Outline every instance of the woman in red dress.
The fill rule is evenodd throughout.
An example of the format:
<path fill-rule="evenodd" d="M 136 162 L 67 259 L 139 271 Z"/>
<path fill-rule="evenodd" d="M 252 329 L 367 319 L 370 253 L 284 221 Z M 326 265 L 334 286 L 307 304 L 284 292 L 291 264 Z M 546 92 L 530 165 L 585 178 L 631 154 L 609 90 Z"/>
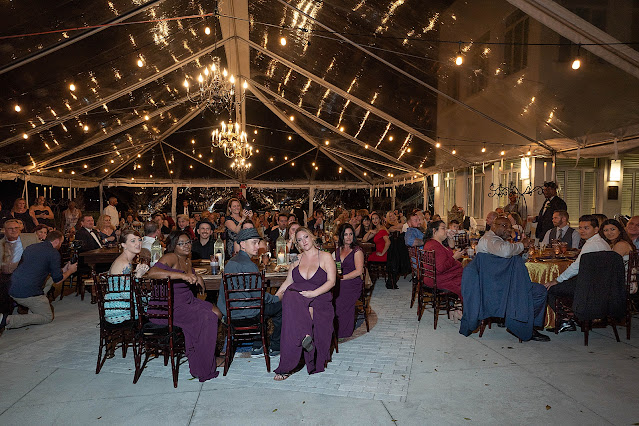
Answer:
<path fill-rule="evenodd" d="M 364 236 L 363 241 L 368 242 L 373 242 L 375 245 L 375 251 L 368 256 L 369 265 L 377 263 L 382 264 L 386 267 L 387 257 L 387 252 L 391 244 L 388 232 L 383 224 L 379 215 L 376 211 L 371 214 L 371 228 Z M 394 284 L 389 273 L 387 281 L 386 287 L 390 289 L 397 288 Z"/>
<path fill-rule="evenodd" d="M 425 250 L 434 250 L 435 254 L 437 283 L 437 288 L 449 290 L 461 298 L 461 284 L 463 268 L 459 260 L 463 255 L 462 251 L 458 249 L 454 251 L 442 244 L 447 239 L 446 225 L 442 220 L 429 222 L 424 238 L 426 241 L 423 248 Z"/>

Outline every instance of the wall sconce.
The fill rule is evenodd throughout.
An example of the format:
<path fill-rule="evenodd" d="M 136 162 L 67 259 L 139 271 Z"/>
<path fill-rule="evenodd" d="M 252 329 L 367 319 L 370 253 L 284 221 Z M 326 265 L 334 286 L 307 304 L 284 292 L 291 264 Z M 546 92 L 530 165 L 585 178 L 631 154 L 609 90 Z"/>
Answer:
<path fill-rule="evenodd" d="M 530 158 L 524 157 L 521 158 L 520 172 L 520 176 L 522 180 L 529 179 L 530 177 Z"/>
<path fill-rule="evenodd" d="M 438 186 L 439 188 L 439 174 L 437 173 L 433 175 L 433 187 L 437 188 Z"/>
<path fill-rule="evenodd" d="M 614 182 L 619 182 L 621 179 L 621 160 L 611 160 L 609 175 L 609 181 Z"/>

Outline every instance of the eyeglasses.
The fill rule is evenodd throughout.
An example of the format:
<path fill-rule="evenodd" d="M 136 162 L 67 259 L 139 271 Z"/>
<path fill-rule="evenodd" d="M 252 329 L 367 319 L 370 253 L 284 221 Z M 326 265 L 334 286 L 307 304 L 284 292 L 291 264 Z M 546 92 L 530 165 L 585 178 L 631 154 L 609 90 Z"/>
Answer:
<path fill-rule="evenodd" d="M 181 246 L 192 245 L 192 242 L 191 241 L 187 241 L 185 242 L 179 242 L 175 245 Z"/>

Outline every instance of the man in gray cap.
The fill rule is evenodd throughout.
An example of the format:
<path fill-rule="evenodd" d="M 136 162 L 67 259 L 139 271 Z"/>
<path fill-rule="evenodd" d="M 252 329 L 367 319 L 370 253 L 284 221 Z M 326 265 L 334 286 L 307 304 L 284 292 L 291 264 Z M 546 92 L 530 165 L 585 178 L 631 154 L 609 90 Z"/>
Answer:
<path fill-rule="evenodd" d="M 240 247 L 239 252 L 232 258 L 227 263 L 225 267 L 225 273 L 247 273 L 259 272 L 257 265 L 250 259 L 258 253 L 261 237 L 255 228 L 242 229 L 237 235 L 236 240 Z M 282 320 L 282 307 L 281 302 L 278 297 L 267 292 L 265 295 L 265 317 L 272 319 L 274 328 L 270 339 L 269 350 L 269 356 L 275 356 L 279 355 L 280 349 L 280 340 Z M 234 319 L 255 317 L 259 315 L 259 311 L 254 309 L 235 310 L 233 314 Z M 254 341 L 251 353 L 251 357 L 264 357 L 264 352 L 260 341 Z M 224 316 L 226 316 L 226 305 L 223 288 L 220 288 L 217 305 Z M 247 298 L 259 296 L 259 291 L 252 291 L 240 294 Z M 246 306 L 255 302 L 244 302 Z M 236 302 L 238 306 L 242 306 L 242 302 Z M 239 298 L 239 293 L 234 296 Z"/>

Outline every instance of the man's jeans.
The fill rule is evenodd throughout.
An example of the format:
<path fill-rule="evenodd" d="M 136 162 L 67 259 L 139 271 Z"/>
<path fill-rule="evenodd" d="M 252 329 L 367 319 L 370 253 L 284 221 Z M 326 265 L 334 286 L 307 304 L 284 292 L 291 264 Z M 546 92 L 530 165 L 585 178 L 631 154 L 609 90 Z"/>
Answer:
<path fill-rule="evenodd" d="M 54 317 L 48 298 L 44 295 L 25 298 L 13 298 L 15 302 L 29 309 L 29 313 L 25 315 L 9 315 L 6 327 L 8 329 L 20 328 L 29 325 L 50 323 Z"/>

